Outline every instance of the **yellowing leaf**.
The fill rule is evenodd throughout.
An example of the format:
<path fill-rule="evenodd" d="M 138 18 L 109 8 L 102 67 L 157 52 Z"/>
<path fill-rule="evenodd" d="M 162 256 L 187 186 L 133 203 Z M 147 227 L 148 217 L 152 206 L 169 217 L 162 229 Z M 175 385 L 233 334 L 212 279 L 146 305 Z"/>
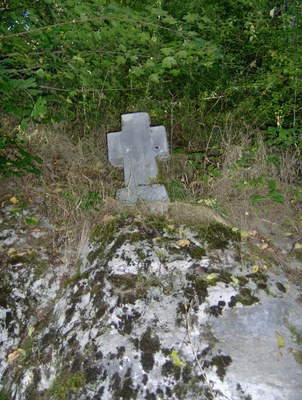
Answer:
<path fill-rule="evenodd" d="M 279 348 L 283 348 L 285 345 L 285 341 L 284 339 L 279 332 L 275 331 L 276 336 L 277 338 L 278 346 Z"/>
<path fill-rule="evenodd" d="M 253 265 L 252 270 L 253 273 L 257 273 L 259 270 L 259 266 L 257 265 Z"/>
<path fill-rule="evenodd" d="M 294 244 L 294 249 L 298 250 L 302 249 L 302 244 L 301 244 L 297 242 L 297 243 Z"/>
<path fill-rule="evenodd" d="M 33 326 L 30 326 L 28 330 L 28 335 L 31 339 L 33 334 L 33 333 L 35 329 Z"/>
<path fill-rule="evenodd" d="M 180 367 L 181 366 L 186 366 L 186 363 L 183 363 L 178 356 L 176 350 L 173 349 L 171 352 L 171 357 L 175 365 L 176 366 Z"/>
<path fill-rule="evenodd" d="M 233 282 L 237 285 L 239 284 L 239 282 L 238 278 L 237 278 L 233 275 L 231 275 L 231 278 Z"/>
<path fill-rule="evenodd" d="M 190 241 L 186 239 L 182 239 L 178 241 L 177 244 L 178 246 L 182 248 L 187 247 L 190 245 Z"/>
<path fill-rule="evenodd" d="M 110 221 L 114 220 L 114 216 L 109 214 L 105 214 L 103 218 L 103 222 L 110 222 Z"/>
<path fill-rule="evenodd" d="M 284 235 L 286 237 L 292 237 L 293 235 L 293 233 L 291 232 L 285 232 Z"/>
<path fill-rule="evenodd" d="M 8 249 L 7 254 L 10 255 L 16 253 L 16 249 L 13 247 L 12 247 Z"/>
<path fill-rule="evenodd" d="M 241 237 L 243 238 L 247 238 L 251 236 L 253 236 L 253 232 L 249 231 L 241 231 Z"/>
<path fill-rule="evenodd" d="M 260 247 L 261 250 L 264 250 L 268 248 L 270 246 L 266 243 L 263 243 Z"/>
<path fill-rule="evenodd" d="M 12 204 L 16 204 L 18 201 L 18 199 L 14 196 L 10 198 L 10 201 Z"/>

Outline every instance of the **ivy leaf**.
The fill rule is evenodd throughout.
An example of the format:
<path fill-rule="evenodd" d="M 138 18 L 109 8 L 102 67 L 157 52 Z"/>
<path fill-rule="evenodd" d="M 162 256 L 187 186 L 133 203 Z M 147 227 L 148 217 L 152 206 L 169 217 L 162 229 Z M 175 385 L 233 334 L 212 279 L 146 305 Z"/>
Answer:
<path fill-rule="evenodd" d="M 166 57 L 162 60 L 162 65 L 164 68 L 168 68 L 169 69 L 176 65 L 177 63 L 177 62 L 174 57 L 170 56 Z"/>

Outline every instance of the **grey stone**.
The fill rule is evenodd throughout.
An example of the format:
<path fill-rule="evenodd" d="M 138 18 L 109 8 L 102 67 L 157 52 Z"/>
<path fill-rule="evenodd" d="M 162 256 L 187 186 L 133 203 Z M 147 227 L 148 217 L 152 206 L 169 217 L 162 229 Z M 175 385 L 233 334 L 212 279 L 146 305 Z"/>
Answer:
<path fill-rule="evenodd" d="M 210 400 L 300 400 L 302 391 L 301 338 L 302 332 L 301 287 L 297 286 L 284 275 L 284 264 L 270 262 L 267 269 L 260 266 L 258 272 L 254 272 L 248 260 L 259 253 L 252 253 L 256 242 L 230 242 L 223 251 L 205 245 L 205 238 L 188 226 L 162 224 L 163 220 L 149 220 L 141 215 L 115 219 L 114 230 L 104 230 L 100 238 L 87 243 L 84 249 L 77 254 L 80 269 L 75 276 L 74 262 L 64 265 L 53 264 L 48 255 L 48 246 L 40 246 L 37 258 L 21 256 L 16 264 L 16 252 L 34 247 L 39 241 L 31 230 L 25 230 L 22 218 L 11 213 L 10 208 L 0 229 L 0 247 L 6 259 L 0 265 L 1 280 L 0 286 L 0 397 L 16 400 L 61 398 L 83 400 L 137 399 Z M 45 221 L 39 228 L 50 240 L 53 227 Z M 7 231 L 16 238 L 13 243 L 5 244 Z M 190 242 L 190 247 L 180 247 L 179 242 L 185 238 Z M 283 338 L 285 344 L 278 344 L 278 334 Z M 220 226 L 221 234 L 225 235 L 225 226 Z M 220 231 L 215 223 L 217 236 Z M 145 205 L 154 207 L 156 203 Z"/>
<path fill-rule="evenodd" d="M 169 201 L 165 186 L 151 183 L 157 178 L 158 171 L 156 159 L 163 160 L 169 158 L 169 151 L 165 126 L 150 127 L 150 119 L 148 113 L 143 112 L 122 115 L 122 132 L 111 132 L 107 134 L 108 150 L 108 157 L 111 164 L 116 167 L 124 169 L 124 181 L 126 188 L 117 190 L 117 197 L 121 202 L 128 203 L 135 203 L 138 201 L 152 202 L 156 201 Z"/>

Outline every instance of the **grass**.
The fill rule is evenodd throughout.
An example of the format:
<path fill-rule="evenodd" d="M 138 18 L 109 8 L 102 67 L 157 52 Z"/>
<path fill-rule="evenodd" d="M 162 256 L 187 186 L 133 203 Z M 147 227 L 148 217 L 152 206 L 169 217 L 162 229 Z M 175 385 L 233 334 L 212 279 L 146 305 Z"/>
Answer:
<path fill-rule="evenodd" d="M 234 225 L 247 230 L 252 220 L 255 226 L 257 218 L 265 218 L 274 222 L 292 221 L 292 230 L 300 233 L 302 209 L 299 194 L 299 179 L 297 166 L 298 150 L 278 152 L 279 162 L 273 162 L 271 150 L 267 147 L 260 132 L 247 125 L 236 123 L 227 118 L 223 126 L 215 125 L 211 128 L 199 123 L 197 118 L 192 119 L 195 133 L 192 137 L 185 137 L 185 116 L 178 121 L 170 121 L 169 128 L 173 135 L 169 134 L 170 140 L 175 146 L 182 142 L 187 143 L 181 154 L 172 154 L 170 160 L 160 165 L 160 182 L 166 185 L 172 201 L 206 205 Z M 1 188 L 2 193 L 13 195 L 24 202 L 25 206 L 38 208 L 40 212 L 51 220 L 64 238 L 64 246 L 76 248 L 77 257 L 88 239 L 91 227 L 108 215 L 118 213 L 121 208 L 114 199 L 115 190 L 123 186 L 123 172 L 109 165 L 107 153 L 106 133 L 118 124 L 115 122 L 83 134 L 79 125 L 72 133 L 66 124 L 31 126 L 24 135 L 28 147 L 32 153 L 42 158 L 41 175 L 37 177 L 26 175 L 20 178 L 9 178 Z M 277 189 L 284 199 L 283 205 L 273 200 L 268 184 L 273 181 Z M 257 204 L 251 204 L 252 195 L 258 196 Z"/>

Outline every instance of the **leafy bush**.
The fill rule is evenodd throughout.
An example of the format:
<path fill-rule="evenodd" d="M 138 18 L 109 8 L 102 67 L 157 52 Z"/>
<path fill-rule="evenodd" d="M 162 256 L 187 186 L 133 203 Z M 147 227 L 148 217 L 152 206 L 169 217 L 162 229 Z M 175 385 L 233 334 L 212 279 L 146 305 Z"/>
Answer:
<path fill-rule="evenodd" d="M 0 175 L 7 177 L 13 175 L 18 176 L 22 176 L 26 172 L 34 174 L 39 175 L 40 171 L 36 168 L 36 163 L 42 164 L 42 159 L 34 155 L 27 151 L 20 141 L 18 141 L 16 137 L 10 137 L 4 134 L 0 134 Z"/>

